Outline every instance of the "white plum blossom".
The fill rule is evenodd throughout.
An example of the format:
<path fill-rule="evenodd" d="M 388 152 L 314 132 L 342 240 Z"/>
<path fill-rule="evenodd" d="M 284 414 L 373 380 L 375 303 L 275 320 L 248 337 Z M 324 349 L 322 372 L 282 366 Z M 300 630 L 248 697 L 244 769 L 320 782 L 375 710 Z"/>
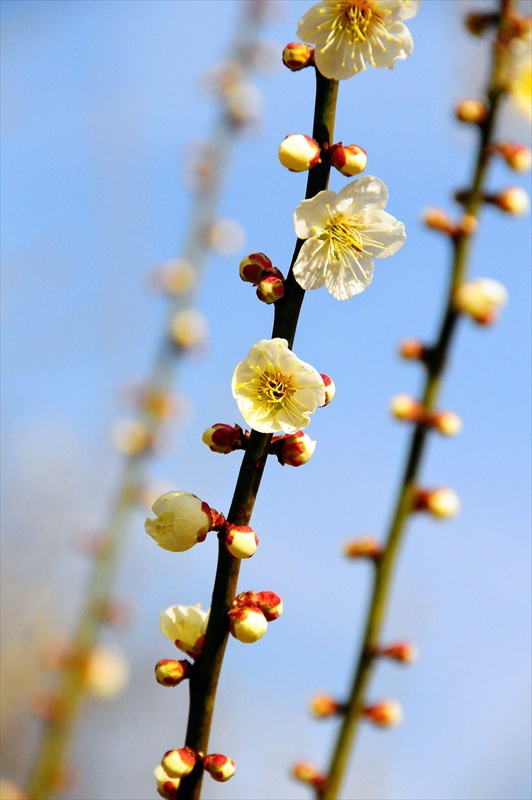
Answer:
<path fill-rule="evenodd" d="M 366 70 L 366 66 L 394 68 L 395 61 L 405 59 L 413 53 L 413 42 L 410 32 L 402 21 L 416 16 L 422 0 L 322 0 L 308 9 L 299 22 L 297 36 L 305 42 L 315 44 L 315 62 L 318 69 L 326 78 L 338 80 L 349 78 L 361 70 Z"/>
<path fill-rule="evenodd" d="M 302 288 L 307 290 L 319 288 L 325 284 L 328 291 L 338 300 L 346 300 L 364 291 L 371 282 L 374 268 L 373 258 L 388 258 L 401 248 L 406 238 L 404 225 L 384 210 L 388 200 L 388 190 L 381 180 L 372 176 L 364 176 L 349 184 L 338 194 L 332 191 L 322 191 L 312 198 L 301 202 L 294 214 L 294 225 L 297 238 L 305 240 L 293 268 L 294 276 Z"/>
<path fill-rule="evenodd" d="M 157 543 L 161 547 L 172 552 L 183 552 L 193 547 L 196 543 L 204 540 L 211 527 L 211 520 L 210 507 L 193 494 L 177 491 L 170 491 L 160 496 L 152 506 L 152 511 L 156 515 L 156 519 L 147 518 L 145 522 L 145 530 Z"/>
<path fill-rule="evenodd" d="M 279 431 L 286 433 L 293 433 L 307 426 L 316 407 L 323 405 L 325 401 L 325 387 L 320 374 L 310 365 L 302 361 L 289 349 L 287 340 L 280 338 L 258 341 L 250 350 L 246 359 L 238 364 L 232 377 L 232 392 L 241 413 L 248 424 L 257 431 L 264 433 L 273 433 Z"/>
<path fill-rule="evenodd" d="M 181 650 L 194 659 L 201 653 L 210 611 L 203 611 L 200 605 L 192 606 L 179 605 L 168 608 L 160 614 L 160 629 L 162 634 L 173 642 Z"/>

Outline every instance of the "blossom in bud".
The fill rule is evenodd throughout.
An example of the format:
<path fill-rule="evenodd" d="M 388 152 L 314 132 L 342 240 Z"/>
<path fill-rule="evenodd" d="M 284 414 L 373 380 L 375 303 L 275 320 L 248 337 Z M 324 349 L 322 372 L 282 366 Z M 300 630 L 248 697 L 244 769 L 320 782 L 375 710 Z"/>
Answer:
<path fill-rule="evenodd" d="M 158 765 L 154 770 L 154 774 L 157 782 L 157 793 L 165 800 L 176 800 L 177 796 L 177 792 L 180 782 L 180 778 L 171 778 L 165 771 L 162 766 Z"/>
<path fill-rule="evenodd" d="M 196 543 L 204 540 L 211 527 L 212 520 L 210 507 L 196 496 L 187 492 L 172 491 L 164 494 L 152 505 L 152 511 L 156 515 L 156 519 L 147 518 L 145 522 L 145 530 L 157 543 L 161 547 L 172 552 L 183 552 L 193 547 Z"/>
<path fill-rule="evenodd" d="M 282 58 L 283 64 L 293 71 L 298 71 L 313 64 L 314 58 L 314 48 L 306 44 L 303 44 L 299 42 L 289 42 L 283 50 Z"/>
<path fill-rule="evenodd" d="M 176 345 L 184 349 L 189 349 L 203 345 L 207 342 L 209 332 L 207 321 L 203 314 L 196 309 L 189 308 L 178 312 L 171 321 L 170 330 L 172 338 Z"/>
<path fill-rule="evenodd" d="M 156 681 L 163 686 L 172 687 L 176 686 L 189 677 L 190 663 L 185 660 L 180 660 L 162 659 L 156 664 L 155 671 Z"/>
<path fill-rule="evenodd" d="M 456 232 L 456 225 L 448 213 L 443 209 L 436 207 L 432 207 L 425 209 L 422 213 L 422 221 L 427 227 L 444 233 L 450 236 L 454 236 Z"/>
<path fill-rule="evenodd" d="M 253 529 L 247 526 L 237 526 L 231 525 L 227 533 L 225 540 L 225 546 L 230 555 L 238 559 L 244 559 L 253 556 L 258 546 L 259 542 L 258 538 Z"/>
<path fill-rule="evenodd" d="M 300 430 L 280 438 L 274 441 L 275 451 L 277 455 L 279 462 L 283 465 L 287 464 L 294 467 L 302 465 L 308 462 L 314 453 L 316 442 L 310 438 L 307 434 Z"/>
<path fill-rule="evenodd" d="M 510 168 L 519 172 L 526 172 L 530 171 L 532 164 L 532 153 L 531 149 L 524 145 L 510 142 L 502 142 L 494 146 L 494 150 L 502 156 Z"/>
<path fill-rule="evenodd" d="M 190 747 L 185 746 L 183 748 L 167 751 L 162 759 L 161 764 L 164 771 L 172 778 L 180 778 L 189 774 L 192 770 L 196 762 L 196 755 Z"/>
<path fill-rule="evenodd" d="M 156 419 L 167 420 L 174 416 L 176 409 L 176 403 L 174 398 L 171 394 L 151 388 L 148 388 L 141 392 L 139 399 L 139 406 L 145 411 Z"/>
<path fill-rule="evenodd" d="M 320 374 L 325 388 L 325 401 L 321 407 L 325 407 L 331 402 L 335 395 L 336 389 L 335 385 L 332 379 L 328 376 L 324 374 Z"/>
<path fill-rule="evenodd" d="M 504 212 L 516 216 L 524 216 L 528 213 L 530 206 L 530 199 L 526 190 L 521 187 L 514 186 L 507 188 L 493 197 L 485 198 L 490 202 L 499 208 Z"/>
<path fill-rule="evenodd" d="M 497 21 L 497 15 L 478 12 L 470 12 L 465 19 L 465 25 L 467 29 L 472 35 L 481 36 Z"/>
<path fill-rule="evenodd" d="M 345 146 L 339 144 L 334 147 L 332 155 L 329 163 L 338 170 L 345 176 L 352 177 L 364 171 L 367 163 L 367 151 L 357 145 L 349 145 Z"/>
<path fill-rule="evenodd" d="M 478 228 L 479 223 L 477 217 L 472 214 L 467 213 L 462 216 L 457 225 L 456 230 L 456 234 L 464 234 L 469 236 L 476 232 Z"/>
<path fill-rule="evenodd" d="M 318 718 L 324 718 L 332 716 L 338 713 L 341 709 L 340 704 L 330 695 L 322 694 L 324 695 L 317 695 L 311 700 L 310 707 L 311 713 Z"/>
<path fill-rule="evenodd" d="M 379 656 L 389 658 L 397 662 L 404 663 L 411 663 L 417 660 L 419 653 L 417 647 L 410 643 L 406 642 L 399 642 L 379 649 L 378 654 Z"/>
<path fill-rule="evenodd" d="M 282 298 L 284 295 L 284 281 L 282 278 L 275 276 L 268 276 L 259 283 L 256 293 L 259 300 L 267 304 L 271 304 Z"/>
<path fill-rule="evenodd" d="M 10 781 L 2 779 L 0 782 L 0 800 L 27 800 L 27 796 L 17 785 Z"/>
<path fill-rule="evenodd" d="M 237 425 L 232 426 L 221 423 L 217 423 L 205 430 L 202 436 L 202 440 L 214 453 L 228 454 L 233 451 L 242 448 L 243 442 L 243 432 L 241 427 Z"/>
<path fill-rule="evenodd" d="M 268 622 L 278 619 L 282 615 L 283 609 L 283 603 L 280 597 L 276 593 L 268 591 L 264 591 L 256 594 L 255 599 L 258 606 L 263 613 Z"/>
<path fill-rule="evenodd" d="M 234 775 L 236 768 L 235 762 L 226 756 L 221 754 L 212 754 L 204 757 L 203 762 L 204 769 L 208 772 L 213 779 L 219 782 L 224 782 L 228 780 Z"/>
<path fill-rule="evenodd" d="M 423 417 L 423 406 L 413 398 L 406 394 L 397 394 L 390 400 L 390 411 L 395 418 L 402 421 L 419 422 Z"/>
<path fill-rule="evenodd" d="M 400 356 L 409 360 L 417 360 L 424 361 L 427 353 L 426 348 L 420 341 L 414 338 L 408 338 L 401 341 L 398 348 Z"/>
<path fill-rule="evenodd" d="M 192 658 L 196 658 L 201 652 L 205 636 L 210 611 L 202 611 L 200 604 L 196 606 L 178 606 L 170 607 L 160 614 L 160 629 L 163 636 L 173 641 L 176 646 Z"/>
<path fill-rule="evenodd" d="M 256 286 L 273 270 L 273 265 L 270 259 L 264 253 L 258 252 L 247 256 L 240 261 L 239 272 L 240 276 L 243 281 L 251 283 Z"/>
<path fill-rule="evenodd" d="M 460 509 L 460 502 L 456 493 L 450 488 L 445 488 L 435 489 L 418 489 L 413 508 L 413 510 L 422 511 L 426 511 L 438 518 L 444 519 L 454 517 Z"/>
<path fill-rule="evenodd" d="M 368 558 L 376 560 L 382 555 L 382 547 L 378 540 L 374 537 L 366 537 L 352 540 L 345 545 L 344 550 L 344 554 L 349 558 Z"/>
<path fill-rule="evenodd" d="M 303 134 L 288 134 L 279 146 L 278 155 L 279 159 L 282 165 L 291 171 L 300 172 L 308 170 L 315 166 L 319 161 L 321 152 L 319 144 L 311 137 Z"/>
<path fill-rule="evenodd" d="M 165 290 L 170 293 L 179 295 L 190 292 L 196 282 L 197 275 L 195 267 L 190 263 L 180 258 L 165 261 L 160 268 L 160 280 Z"/>
<path fill-rule="evenodd" d="M 508 294 L 506 288 L 499 282 L 492 279 L 480 278 L 475 280 L 462 283 L 455 290 L 453 296 L 453 303 L 456 310 L 469 316 L 476 322 L 483 325 L 493 324 L 497 320 L 500 310 L 508 303 Z"/>
<path fill-rule="evenodd" d="M 475 99 L 464 99 L 456 106 L 455 113 L 457 119 L 463 122 L 471 124 L 482 124 L 485 120 L 487 116 L 487 109 L 484 103 Z"/>
<path fill-rule="evenodd" d="M 322 791 L 325 786 L 325 776 L 311 763 L 302 761 L 295 764 L 292 770 L 292 774 L 294 778 L 302 782 L 310 785 L 318 791 Z"/>
<path fill-rule="evenodd" d="M 230 620 L 230 630 L 232 635 L 239 641 L 245 643 L 253 643 L 259 640 L 266 632 L 268 625 L 265 615 L 260 608 L 251 606 L 239 606 L 237 605 L 228 612 Z"/>
<path fill-rule="evenodd" d="M 462 421 L 458 414 L 452 411 L 441 411 L 429 415 L 427 422 L 440 433 L 447 436 L 456 436 L 461 432 L 463 425 Z"/>
<path fill-rule="evenodd" d="M 104 699 L 111 699 L 119 696 L 125 689 L 129 680 L 129 666 L 123 655 L 117 651 L 97 646 L 92 652 L 85 667 L 84 675 L 86 690 L 94 696 Z"/>
<path fill-rule="evenodd" d="M 399 725 L 403 718 L 403 713 L 401 705 L 395 700 L 385 700 L 364 708 L 363 713 L 364 717 L 379 727 L 393 727 Z"/>
<path fill-rule="evenodd" d="M 151 432 L 147 426 L 142 422 L 138 420 L 123 419 L 115 423 L 112 429 L 111 435 L 112 441 L 116 448 L 129 456 L 135 456 L 147 450 L 153 443 L 153 437 Z"/>

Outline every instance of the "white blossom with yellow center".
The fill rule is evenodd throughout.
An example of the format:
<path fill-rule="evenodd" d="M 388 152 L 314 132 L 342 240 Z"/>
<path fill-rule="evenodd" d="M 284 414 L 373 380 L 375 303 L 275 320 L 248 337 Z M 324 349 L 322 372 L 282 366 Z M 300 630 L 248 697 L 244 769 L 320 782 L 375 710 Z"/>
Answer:
<path fill-rule="evenodd" d="M 323 405 L 325 401 L 325 387 L 320 374 L 310 365 L 302 361 L 289 349 L 287 340 L 280 338 L 258 341 L 250 350 L 246 359 L 238 364 L 232 377 L 232 391 L 242 416 L 251 427 L 262 433 L 271 433 L 282 431 L 289 434 L 307 426 L 316 407 Z"/>
<path fill-rule="evenodd" d="M 361 70 L 366 70 L 366 66 L 394 68 L 395 61 L 404 59 L 413 53 L 413 41 L 410 33 L 403 21 L 416 15 L 422 0 L 323 0 L 314 5 L 303 15 L 298 26 L 297 35 L 305 42 L 315 44 L 315 62 L 318 69 L 326 78 L 338 80 L 349 78 Z"/>
<path fill-rule="evenodd" d="M 373 258 L 386 258 L 397 252 L 403 245 L 406 237 L 403 224 L 384 211 L 388 198 L 388 190 L 381 180 L 372 176 L 364 176 L 349 184 L 338 194 L 332 191 L 321 191 L 313 198 L 301 202 L 294 214 L 294 225 L 297 238 L 305 240 L 293 268 L 294 277 L 304 290 L 319 288 L 325 284 L 328 291 L 338 300 L 346 300 L 364 291 L 371 282 L 373 275 Z"/>

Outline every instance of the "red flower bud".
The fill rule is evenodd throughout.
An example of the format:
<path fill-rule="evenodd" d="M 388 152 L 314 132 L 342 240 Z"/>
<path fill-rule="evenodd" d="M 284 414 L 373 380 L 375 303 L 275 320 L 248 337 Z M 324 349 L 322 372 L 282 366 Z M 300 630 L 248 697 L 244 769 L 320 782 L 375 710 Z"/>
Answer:
<path fill-rule="evenodd" d="M 213 779 L 219 782 L 224 782 L 228 780 L 234 775 L 236 768 L 234 761 L 226 756 L 221 754 L 212 754 L 204 757 L 203 760 L 204 769 L 208 772 Z"/>
<path fill-rule="evenodd" d="M 160 685 L 171 687 L 176 686 L 184 680 L 189 677 L 190 662 L 183 660 L 162 659 L 156 664 L 155 671 L 156 680 Z"/>
<path fill-rule="evenodd" d="M 284 279 L 272 275 L 261 280 L 257 288 L 257 297 L 263 302 L 267 304 L 271 304 L 282 298 L 284 295 Z"/>
<path fill-rule="evenodd" d="M 240 263 L 239 270 L 240 276 L 243 281 L 252 283 L 255 286 L 259 284 L 261 280 L 269 274 L 273 268 L 271 260 L 263 253 L 257 252 L 246 256 Z"/>
<path fill-rule="evenodd" d="M 231 426 L 227 424 L 220 423 L 216 423 L 205 431 L 202 436 L 202 440 L 213 452 L 227 454 L 235 450 L 243 449 L 244 438 L 242 428 L 237 425 Z"/>
<path fill-rule="evenodd" d="M 367 158 L 367 151 L 357 145 L 351 145 L 343 146 L 341 143 L 332 147 L 333 152 L 330 161 L 331 166 L 339 170 L 344 176 L 351 177 L 360 173 L 366 168 Z"/>
<path fill-rule="evenodd" d="M 314 48 L 306 44 L 303 44 L 299 42 L 292 42 L 287 44 L 283 51 L 282 59 L 285 66 L 286 66 L 293 71 L 298 71 L 312 65 L 314 62 Z"/>
<path fill-rule="evenodd" d="M 264 591 L 256 594 L 255 599 L 258 606 L 264 614 L 267 621 L 272 621 L 279 618 L 283 611 L 283 603 L 280 597 L 272 591 Z"/>

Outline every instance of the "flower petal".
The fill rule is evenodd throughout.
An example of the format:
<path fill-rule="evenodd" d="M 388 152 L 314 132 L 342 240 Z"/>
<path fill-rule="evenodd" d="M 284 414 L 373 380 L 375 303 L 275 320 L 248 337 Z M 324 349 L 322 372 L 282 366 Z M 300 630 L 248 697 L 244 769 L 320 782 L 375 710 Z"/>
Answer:
<path fill-rule="evenodd" d="M 378 6 L 390 12 L 388 18 L 390 20 L 403 20 L 413 18 L 418 12 L 421 5 L 421 0 L 378 0 Z"/>
<path fill-rule="evenodd" d="M 346 258 L 346 263 L 342 264 L 338 263 L 335 267 L 327 272 L 326 281 L 327 290 L 338 300 L 346 300 L 364 291 L 371 282 L 373 277 L 373 262 L 370 256 L 357 257 L 354 253 Z"/>
<path fill-rule="evenodd" d="M 372 47 L 374 62 L 375 67 L 382 67 L 393 68 L 396 60 L 403 60 L 412 54 L 414 46 L 412 37 L 407 27 L 402 22 L 398 21 L 388 27 L 389 38 L 385 36 L 381 45 L 377 41 Z"/>
<path fill-rule="evenodd" d="M 334 207 L 336 196 L 336 192 L 325 190 L 320 192 L 314 197 L 310 199 L 301 201 L 294 213 L 294 227 L 296 235 L 299 239 L 307 239 L 323 231 L 325 224 L 330 217 L 329 207 Z"/>
<path fill-rule="evenodd" d="M 324 285 L 325 281 L 325 277 L 328 265 L 328 244 L 315 237 L 312 237 L 306 241 L 301 249 L 293 268 L 293 273 L 296 280 L 301 287 L 306 290 L 316 289 Z"/>
<path fill-rule="evenodd" d="M 406 236 L 404 224 L 396 219 L 385 211 L 376 210 L 369 213 L 366 217 L 365 222 L 367 227 L 364 233 L 371 240 L 370 244 L 365 243 L 365 250 L 371 254 L 374 258 L 386 258 L 397 252 L 403 245 L 406 239 Z"/>
<path fill-rule="evenodd" d="M 387 187 L 380 179 L 371 175 L 366 175 L 357 179 L 344 187 L 338 194 L 335 205 L 335 210 L 340 213 L 365 213 L 377 209 L 382 209 L 386 206 L 389 196 Z"/>

